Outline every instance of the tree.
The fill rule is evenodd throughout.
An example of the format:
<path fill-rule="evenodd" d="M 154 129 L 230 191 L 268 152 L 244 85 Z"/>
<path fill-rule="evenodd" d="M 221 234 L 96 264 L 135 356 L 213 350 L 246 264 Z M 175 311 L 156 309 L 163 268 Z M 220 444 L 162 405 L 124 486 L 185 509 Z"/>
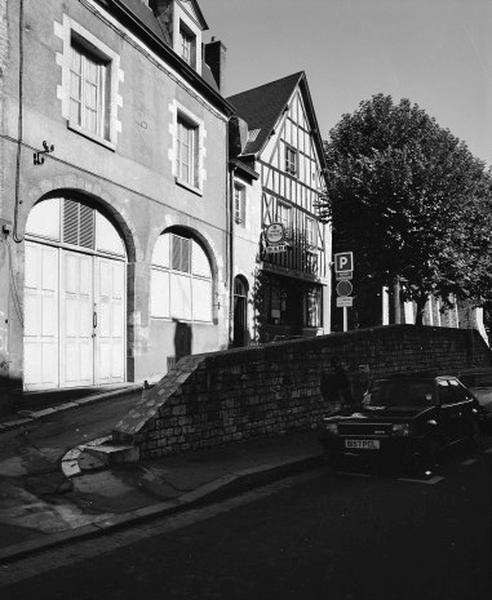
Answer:
<path fill-rule="evenodd" d="M 332 218 L 335 244 L 342 239 L 345 250 L 349 248 L 355 251 L 358 279 L 371 282 L 381 288 L 398 282 L 402 299 L 415 301 L 417 308 L 417 323 L 421 323 L 425 304 L 430 294 L 439 297 L 450 307 L 453 299 L 470 300 L 479 305 L 489 296 L 492 280 L 492 178 L 482 162 L 473 156 L 465 144 L 443 128 L 421 108 L 404 98 L 396 106 L 390 96 L 379 94 L 361 103 L 353 114 L 346 114 L 330 133 L 330 138 L 325 147 L 328 172 L 327 201 L 320 206 L 320 214 Z"/>

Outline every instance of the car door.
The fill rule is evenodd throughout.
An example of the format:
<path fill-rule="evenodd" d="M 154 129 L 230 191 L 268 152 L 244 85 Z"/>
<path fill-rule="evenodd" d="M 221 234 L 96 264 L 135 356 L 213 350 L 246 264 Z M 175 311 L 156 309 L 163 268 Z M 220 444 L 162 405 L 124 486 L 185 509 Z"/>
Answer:
<path fill-rule="evenodd" d="M 437 381 L 437 387 L 439 406 L 439 426 L 441 441 L 446 444 L 451 443 L 461 438 L 463 428 L 461 411 L 462 407 L 462 403 L 458 402 L 454 390 L 454 386 L 451 385 L 449 378 L 440 377 Z"/>
<path fill-rule="evenodd" d="M 470 435 L 470 429 L 473 428 L 473 424 L 477 417 L 475 400 L 469 391 L 455 378 L 449 378 L 449 383 L 455 397 L 456 406 L 458 411 L 458 415 L 456 423 L 457 427 L 457 433 L 461 439 Z"/>

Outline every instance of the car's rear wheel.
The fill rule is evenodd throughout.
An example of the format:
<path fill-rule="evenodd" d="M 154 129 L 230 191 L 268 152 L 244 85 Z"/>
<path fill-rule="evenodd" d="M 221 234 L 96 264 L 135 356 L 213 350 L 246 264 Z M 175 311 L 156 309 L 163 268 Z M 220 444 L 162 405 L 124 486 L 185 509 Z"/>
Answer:
<path fill-rule="evenodd" d="M 468 447 L 473 451 L 477 451 L 480 449 L 481 443 L 480 427 L 478 422 L 474 419 L 469 421 L 466 425 L 465 441 Z"/>

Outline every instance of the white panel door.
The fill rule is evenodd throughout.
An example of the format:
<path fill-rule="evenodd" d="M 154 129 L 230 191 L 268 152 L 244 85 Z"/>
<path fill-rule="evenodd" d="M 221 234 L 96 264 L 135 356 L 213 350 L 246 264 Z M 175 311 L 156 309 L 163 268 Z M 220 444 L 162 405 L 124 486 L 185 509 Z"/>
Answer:
<path fill-rule="evenodd" d="M 61 387 L 73 387 L 94 384 L 93 291 L 93 257 L 84 254 L 62 250 L 61 305 Z"/>
<path fill-rule="evenodd" d="M 125 306 L 126 284 L 126 263 L 114 260 L 95 257 L 95 310 L 97 314 L 97 325 L 95 329 L 95 374 L 97 384 L 121 382 L 125 380 Z"/>
<path fill-rule="evenodd" d="M 58 321 L 59 249 L 31 242 L 25 242 L 25 281 L 24 304 L 24 386 L 26 390 L 31 390 L 55 388 L 59 385 L 58 371 L 59 351 Z"/>

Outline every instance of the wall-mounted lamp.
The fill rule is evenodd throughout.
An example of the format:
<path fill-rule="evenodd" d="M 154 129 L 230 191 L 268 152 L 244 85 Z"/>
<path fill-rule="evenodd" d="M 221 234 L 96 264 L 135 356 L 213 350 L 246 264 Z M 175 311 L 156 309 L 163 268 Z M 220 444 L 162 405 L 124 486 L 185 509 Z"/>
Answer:
<path fill-rule="evenodd" d="M 42 165 L 45 161 L 44 154 L 52 153 L 55 149 L 55 145 L 49 145 L 47 141 L 45 139 L 42 143 L 42 145 L 44 149 L 43 150 L 35 151 L 33 155 L 33 161 L 34 165 Z"/>

